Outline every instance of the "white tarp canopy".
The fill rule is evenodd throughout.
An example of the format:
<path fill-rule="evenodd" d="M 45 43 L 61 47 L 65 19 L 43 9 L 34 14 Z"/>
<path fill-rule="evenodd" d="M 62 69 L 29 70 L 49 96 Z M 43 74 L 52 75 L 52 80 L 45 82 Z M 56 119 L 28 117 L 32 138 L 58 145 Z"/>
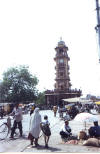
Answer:
<path fill-rule="evenodd" d="M 70 103 L 74 102 L 78 102 L 85 103 L 91 102 L 91 100 L 87 100 L 84 98 L 78 97 L 73 98 L 63 99 L 62 100 L 66 102 L 72 102 Z"/>

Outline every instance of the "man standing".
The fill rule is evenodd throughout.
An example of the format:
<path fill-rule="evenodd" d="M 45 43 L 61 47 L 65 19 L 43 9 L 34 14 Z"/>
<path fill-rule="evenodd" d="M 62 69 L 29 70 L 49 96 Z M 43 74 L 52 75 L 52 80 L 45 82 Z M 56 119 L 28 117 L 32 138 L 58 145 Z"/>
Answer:
<path fill-rule="evenodd" d="M 56 117 L 57 110 L 57 106 L 53 106 L 54 117 Z"/>
<path fill-rule="evenodd" d="M 16 127 L 17 129 L 17 124 L 20 132 L 20 136 L 22 136 L 22 109 L 20 108 L 18 103 L 14 105 L 16 106 L 15 107 L 10 115 L 13 115 L 14 116 L 14 120 L 13 127 L 12 129 L 10 139 L 11 137 L 12 139 L 15 132 Z"/>

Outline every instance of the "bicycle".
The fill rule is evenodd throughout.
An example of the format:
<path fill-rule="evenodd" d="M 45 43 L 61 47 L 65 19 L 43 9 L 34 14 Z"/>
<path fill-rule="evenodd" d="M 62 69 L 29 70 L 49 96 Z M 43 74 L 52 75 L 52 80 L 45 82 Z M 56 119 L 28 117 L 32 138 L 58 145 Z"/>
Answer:
<path fill-rule="evenodd" d="M 11 125 L 11 120 L 14 120 L 9 118 L 11 117 L 8 117 L 7 120 L 7 122 L 4 122 L 4 123 L 0 125 L 0 140 L 5 140 L 8 136 L 10 133 L 12 128 Z M 19 135 L 19 130 L 17 127 L 16 130 L 14 134 L 14 137 L 18 137 Z"/>
<path fill-rule="evenodd" d="M 7 138 L 7 137 L 9 133 L 9 129 L 7 123 L 3 123 L 0 127 L 0 140 L 2 140 L 6 138 Z"/>

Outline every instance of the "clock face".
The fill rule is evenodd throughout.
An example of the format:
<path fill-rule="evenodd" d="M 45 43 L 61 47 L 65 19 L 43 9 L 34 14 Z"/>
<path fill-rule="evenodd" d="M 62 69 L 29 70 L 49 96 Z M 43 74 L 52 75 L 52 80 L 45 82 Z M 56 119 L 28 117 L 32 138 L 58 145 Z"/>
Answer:
<path fill-rule="evenodd" d="M 59 59 L 59 63 L 64 63 L 64 59 Z"/>

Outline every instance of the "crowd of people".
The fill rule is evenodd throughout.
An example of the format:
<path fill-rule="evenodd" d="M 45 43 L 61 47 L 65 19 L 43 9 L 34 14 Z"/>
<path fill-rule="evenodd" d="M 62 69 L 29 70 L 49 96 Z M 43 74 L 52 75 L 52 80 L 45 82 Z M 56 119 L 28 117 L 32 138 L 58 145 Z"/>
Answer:
<path fill-rule="evenodd" d="M 28 138 L 30 141 L 31 146 L 33 146 L 33 143 L 36 147 L 39 146 L 38 141 L 40 133 L 41 130 L 43 133 L 44 138 L 45 148 L 48 148 L 48 144 L 51 133 L 50 126 L 50 122 L 48 120 L 48 116 L 46 115 L 44 116 L 44 120 L 43 122 L 41 116 L 39 112 L 40 111 L 39 108 L 34 106 L 35 107 L 31 109 L 30 112 L 30 122 L 29 131 Z M 8 126 L 11 130 L 11 133 L 10 138 L 13 139 L 14 137 L 14 135 L 16 128 L 19 128 L 20 136 L 21 138 L 23 134 L 22 125 L 22 114 L 23 114 L 21 106 L 20 108 L 18 103 L 16 103 L 14 108 L 12 112 L 10 113 L 8 118 L 7 121 Z M 14 120 L 12 129 L 11 126 L 11 121 L 10 116 L 13 116 Z"/>
<path fill-rule="evenodd" d="M 48 148 L 48 143 L 51 135 L 50 124 L 49 120 L 47 115 L 44 115 L 44 119 L 43 122 L 40 113 L 39 114 L 40 109 L 37 107 L 35 106 L 31 108 L 30 113 L 30 120 L 29 131 L 28 138 L 30 141 L 30 145 L 33 146 L 33 143 L 36 147 L 39 146 L 38 141 L 40 134 L 41 130 L 42 131 L 44 138 L 45 149 L 46 148 Z M 79 109 L 82 107 L 78 108 L 78 107 L 74 105 L 69 108 L 71 109 L 66 109 L 66 113 L 64 117 L 63 114 L 63 110 L 60 110 L 63 108 L 58 108 L 57 106 L 53 106 L 52 111 L 53 109 L 54 115 L 55 118 L 58 110 L 59 116 L 59 118 L 62 118 L 64 122 L 64 125 L 62 126 L 60 131 L 59 134 L 60 135 L 62 139 L 67 139 L 71 137 L 72 135 L 72 131 L 70 126 L 69 125 L 69 121 L 79 113 Z M 23 136 L 22 123 L 22 118 L 23 120 L 22 113 L 23 115 L 22 108 L 18 106 L 20 105 L 17 103 L 16 102 L 14 109 L 12 111 L 9 115 L 14 117 L 13 127 L 11 129 L 11 125 L 10 118 L 8 118 L 8 122 L 7 120 L 8 125 L 11 130 L 11 133 L 10 138 L 13 139 L 16 128 L 19 128 L 20 136 L 21 137 Z M 89 134 L 88 137 L 100 137 L 100 126 L 98 125 L 98 121 L 95 121 L 93 126 L 89 128 L 88 133 Z M 87 111 L 89 112 L 88 109 Z"/>

